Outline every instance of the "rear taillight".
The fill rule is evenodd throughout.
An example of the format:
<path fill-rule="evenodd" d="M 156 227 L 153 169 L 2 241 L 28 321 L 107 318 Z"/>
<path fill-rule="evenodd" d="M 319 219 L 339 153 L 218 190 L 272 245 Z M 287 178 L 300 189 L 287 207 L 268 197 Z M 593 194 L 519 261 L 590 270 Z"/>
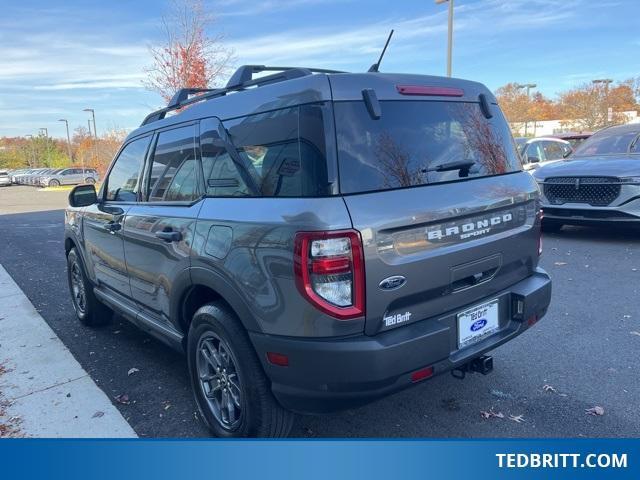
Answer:
<path fill-rule="evenodd" d="M 318 309 L 340 320 L 347 320 L 364 315 L 364 300 L 365 296 L 363 251 L 359 232 L 353 230 L 345 231 L 319 232 L 298 232 L 295 237 L 294 267 L 297 286 L 302 295 Z"/>

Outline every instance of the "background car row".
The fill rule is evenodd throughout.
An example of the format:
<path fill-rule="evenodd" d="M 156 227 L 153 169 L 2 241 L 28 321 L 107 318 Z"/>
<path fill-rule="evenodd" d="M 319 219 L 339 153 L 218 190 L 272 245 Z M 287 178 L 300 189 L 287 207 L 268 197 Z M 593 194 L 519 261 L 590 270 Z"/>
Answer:
<path fill-rule="evenodd" d="M 60 168 L 56 169 L 52 168 L 31 169 L 15 170 L 7 173 L 10 179 L 10 184 L 32 185 L 46 187 L 55 187 L 63 185 L 73 185 L 85 183 L 94 184 L 99 180 L 99 174 L 95 169 L 91 169 L 74 167 L 68 168 Z"/>

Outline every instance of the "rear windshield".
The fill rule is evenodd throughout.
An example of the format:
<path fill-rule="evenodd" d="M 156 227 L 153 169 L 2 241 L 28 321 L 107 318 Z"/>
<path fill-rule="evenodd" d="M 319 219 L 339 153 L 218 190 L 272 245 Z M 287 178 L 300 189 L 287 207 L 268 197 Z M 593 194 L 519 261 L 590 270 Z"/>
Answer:
<path fill-rule="evenodd" d="M 614 131 L 606 131 L 592 136 L 581 144 L 574 152 L 573 157 L 579 156 L 602 155 L 610 155 L 632 153 L 638 153 L 636 146 L 636 140 L 640 132 L 636 130 L 632 131 Z"/>
<path fill-rule="evenodd" d="M 382 101 L 382 117 L 375 121 L 369 114 L 363 101 L 335 103 L 335 112 L 341 189 L 342 193 L 355 193 L 393 189 L 502 174 L 520 170 L 521 166 L 509 128 L 500 111 L 493 106 L 493 118 L 487 119 L 483 114 L 478 103 L 425 101 Z"/>

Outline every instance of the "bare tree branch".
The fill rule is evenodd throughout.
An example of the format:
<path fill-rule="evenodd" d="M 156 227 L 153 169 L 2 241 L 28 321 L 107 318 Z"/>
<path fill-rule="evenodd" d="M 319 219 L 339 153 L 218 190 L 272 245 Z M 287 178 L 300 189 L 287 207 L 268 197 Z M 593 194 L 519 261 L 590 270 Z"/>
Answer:
<path fill-rule="evenodd" d="M 228 73 L 234 60 L 234 52 L 224 45 L 224 37 L 220 34 L 210 35 L 209 31 L 216 21 L 215 17 L 205 9 L 202 0 L 173 0 L 170 12 L 162 18 L 162 28 L 166 38 L 163 45 L 150 47 L 152 65 L 145 70 L 148 77 L 143 83 L 147 89 L 159 92 L 167 102 L 179 88 L 209 88 L 218 85 Z"/>

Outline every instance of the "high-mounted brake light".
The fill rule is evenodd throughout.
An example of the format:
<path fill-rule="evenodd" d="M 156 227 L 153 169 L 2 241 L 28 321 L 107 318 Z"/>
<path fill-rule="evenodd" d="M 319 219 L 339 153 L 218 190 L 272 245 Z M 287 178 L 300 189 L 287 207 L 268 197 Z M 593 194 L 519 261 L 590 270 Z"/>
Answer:
<path fill-rule="evenodd" d="M 464 96 L 464 90 L 457 88 L 447 87 L 431 86 L 409 85 L 396 85 L 396 88 L 399 93 L 403 95 L 412 95 L 435 96 L 441 96 L 460 97 Z"/>
<path fill-rule="evenodd" d="M 340 320 L 346 320 L 363 316 L 365 292 L 363 251 L 359 232 L 352 230 L 326 232 L 298 232 L 295 237 L 294 267 L 297 287 L 303 296 L 318 309 Z"/>

